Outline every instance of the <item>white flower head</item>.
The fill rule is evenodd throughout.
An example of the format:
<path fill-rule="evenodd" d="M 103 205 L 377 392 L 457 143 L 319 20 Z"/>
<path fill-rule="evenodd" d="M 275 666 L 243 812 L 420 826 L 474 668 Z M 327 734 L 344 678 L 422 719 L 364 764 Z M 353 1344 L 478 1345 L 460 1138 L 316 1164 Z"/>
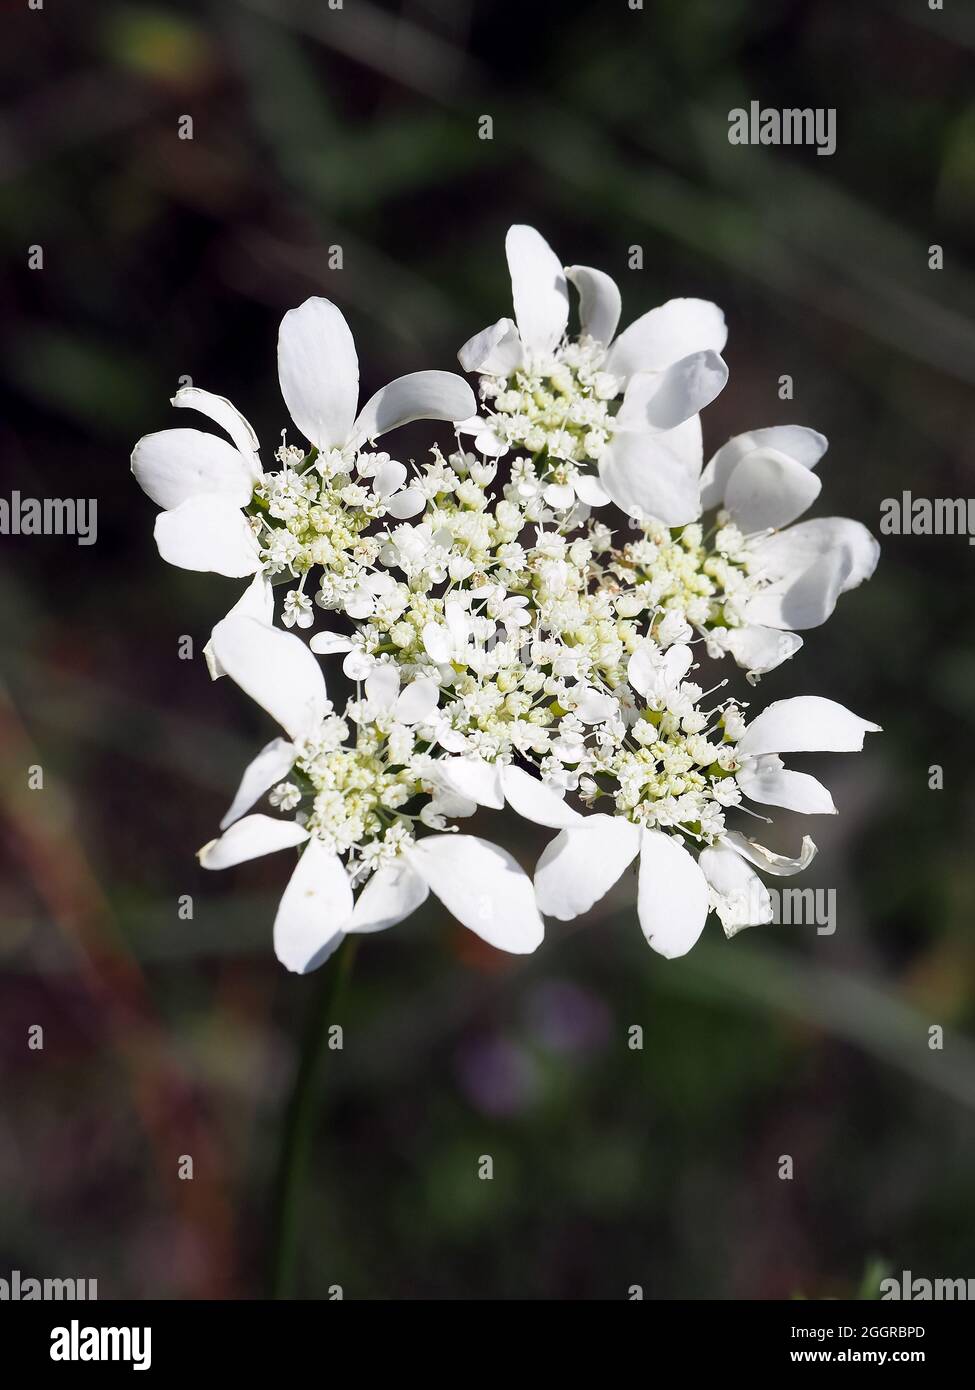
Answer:
<path fill-rule="evenodd" d="M 567 920 L 587 911 L 607 892 L 639 855 L 638 914 L 643 932 L 653 949 L 670 958 L 685 954 L 697 942 L 710 909 L 716 910 L 729 936 L 747 925 L 771 921 L 771 902 L 752 866 L 777 875 L 801 873 L 816 852 L 807 836 L 796 859 L 775 854 L 736 831 L 726 830 L 717 808 L 734 804 L 734 800 L 721 794 L 706 820 L 700 813 L 707 808 L 688 796 L 672 797 L 673 813 L 652 819 L 633 814 L 593 815 L 562 830 L 540 858 L 535 878 L 537 898 L 544 914 Z M 735 748 L 738 790 L 754 800 L 812 814 L 836 812 L 828 792 L 812 776 L 784 770 L 778 751 L 859 751 L 865 734 L 879 728 L 822 697 L 802 697 L 773 704 L 746 727 Z M 700 846 L 698 857 L 693 854 L 695 835 Z"/>
<path fill-rule="evenodd" d="M 550 478 L 542 495 L 555 512 L 569 510 L 575 499 L 588 506 L 600 506 L 611 500 L 632 516 L 655 516 L 670 525 L 681 525 L 699 516 L 698 479 L 703 461 L 698 414 L 722 389 L 729 373 L 720 355 L 727 337 L 723 315 L 714 305 L 698 300 L 673 300 L 641 317 L 616 337 L 622 302 L 618 287 L 606 273 L 584 266 L 564 267 L 536 229 L 517 225 L 510 228 L 505 241 L 516 318 L 505 318 L 471 338 L 458 353 L 463 369 L 481 374 L 485 414 L 464 419 L 459 428 L 475 437 L 475 447 L 493 457 L 520 443 L 532 453 L 547 452 Z M 580 298 L 580 338 L 566 343 L 571 282 Z M 614 416 L 608 406 L 620 394 L 624 399 Z"/>
<path fill-rule="evenodd" d="M 251 765 L 224 823 L 223 835 L 199 851 L 204 868 L 224 868 L 282 848 L 304 846 L 277 913 L 274 930 L 275 952 L 287 968 L 304 973 L 322 964 L 348 933 L 376 931 L 396 924 L 414 911 L 432 891 L 461 922 L 497 948 L 514 952 L 534 951 L 542 939 L 543 926 L 528 877 L 506 850 L 474 836 L 438 832 L 417 840 L 396 818 L 396 799 L 381 796 L 389 785 L 403 785 L 384 765 L 377 751 L 368 757 L 356 749 L 343 750 L 321 735 L 334 719 L 320 665 L 301 640 L 248 618 L 227 618 L 214 631 L 214 648 L 225 672 L 281 723 L 289 738 L 274 740 Z M 400 692 L 398 672 L 389 665 L 376 667 L 367 679 L 367 700 L 381 716 L 401 725 L 420 723 L 436 709 L 436 685 L 417 679 Z M 245 815 L 256 800 L 295 768 L 318 789 L 310 817 L 282 820 L 258 813 Z M 373 832 L 360 870 L 352 862 L 359 843 L 343 837 L 350 824 L 364 836 L 371 821 L 390 822 L 387 830 Z M 279 789 L 276 804 L 295 809 L 294 796 Z M 357 897 L 353 888 L 368 874 Z"/>
<path fill-rule="evenodd" d="M 701 412 L 726 383 L 724 316 L 707 301 L 674 298 L 619 332 L 620 290 L 601 270 L 562 264 L 537 231 L 515 225 L 506 238 L 514 311 L 461 349 L 462 366 L 479 374 L 480 405 L 459 375 L 420 370 L 390 383 L 359 409 L 359 364 L 347 322 L 334 304 L 316 297 L 284 316 L 277 346 L 281 392 L 305 445 L 284 436 L 265 472 L 252 426 L 225 399 L 188 387 L 173 402 L 206 414 L 226 437 L 186 428 L 145 437 L 133 451 L 133 472 L 159 506 L 156 541 L 169 561 L 250 581 L 205 648 L 211 675 L 229 674 L 283 729 L 251 762 L 202 864 L 216 869 L 285 847 L 300 855 L 275 920 L 275 951 L 291 970 L 318 966 L 348 933 L 377 931 L 403 920 L 433 894 L 468 928 L 504 951 L 534 951 L 543 937 L 542 911 L 563 920 L 588 910 L 638 861 L 638 919 L 653 949 L 670 958 L 691 949 L 713 909 L 729 935 L 772 916 L 759 873 L 798 873 L 816 851 L 807 836 L 797 857 L 777 855 L 732 826 L 754 803 L 812 815 L 836 812 L 829 792 L 810 775 L 785 766 L 783 754 L 856 750 L 875 727 L 826 698 L 805 696 L 752 711 L 704 677 L 705 660 L 731 656 L 752 682 L 800 649 L 799 631 L 826 621 L 841 594 L 867 579 L 878 547 L 860 523 L 841 518 L 798 520 L 819 495 L 823 436 L 794 425 L 736 435 L 704 465 Z M 511 854 L 453 823 L 503 808 L 558 834 L 539 860 L 534 886 Z M 436 445 L 409 467 L 375 444 L 383 434 L 416 419 L 450 422 L 474 444 L 444 455 Z M 343 708 L 329 698 L 323 666 L 333 662 L 353 688 Z M 613 502 L 627 517 L 617 530 L 592 512 Z M 300 640 L 322 609 L 334 615 L 334 628 Z M 579 297 L 579 333 L 569 335 L 570 285 Z M 276 627 L 272 582 L 282 591 Z"/>

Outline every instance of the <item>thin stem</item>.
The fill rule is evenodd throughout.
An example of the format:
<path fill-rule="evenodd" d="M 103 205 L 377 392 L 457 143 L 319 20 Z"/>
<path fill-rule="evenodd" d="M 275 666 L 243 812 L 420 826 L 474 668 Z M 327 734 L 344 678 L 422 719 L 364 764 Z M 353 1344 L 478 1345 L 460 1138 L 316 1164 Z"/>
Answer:
<path fill-rule="evenodd" d="M 299 1063 L 284 1119 L 275 1186 L 272 1261 L 270 1275 L 271 1297 L 285 1300 L 293 1295 L 298 1247 L 298 1219 L 308 1163 L 310 1141 L 319 1089 L 318 1083 L 330 1028 L 334 1023 L 350 978 L 358 941 L 353 935 L 346 939 L 322 972 L 310 1009 Z"/>

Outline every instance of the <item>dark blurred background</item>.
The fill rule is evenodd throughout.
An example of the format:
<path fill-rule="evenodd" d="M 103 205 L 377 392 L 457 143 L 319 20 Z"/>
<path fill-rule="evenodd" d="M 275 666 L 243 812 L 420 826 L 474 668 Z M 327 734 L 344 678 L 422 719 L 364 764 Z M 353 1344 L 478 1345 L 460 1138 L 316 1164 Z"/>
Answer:
<path fill-rule="evenodd" d="M 355 329 L 366 391 L 419 366 L 449 368 L 467 336 L 510 310 L 502 237 L 512 220 L 537 225 L 565 260 L 602 266 L 622 283 L 625 322 L 675 294 L 714 298 L 728 314 L 731 383 L 704 419 L 708 449 L 742 429 L 796 421 L 830 436 L 817 515 L 851 514 L 876 530 L 885 496 L 965 497 L 973 491 L 975 19 L 966 7 L 786 0 L 518 4 L 285 0 L 63 4 L 2 0 L 1 226 L 9 270 L 3 292 L 2 495 L 98 496 L 99 542 L 3 537 L 0 715 L 5 872 L 0 890 L 0 1272 L 98 1278 L 101 1297 L 262 1296 L 273 1264 L 273 1186 L 287 1102 L 320 983 L 286 975 L 271 955 L 271 927 L 286 855 L 206 876 L 194 862 L 271 723 L 233 687 L 176 654 L 183 633 L 201 644 L 240 586 L 165 566 L 151 541 L 155 509 L 128 474 L 128 454 L 138 435 L 178 423 L 167 403 L 183 374 L 241 406 L 270 454 L 285 421 L 273 353 L 280 314 L 312 293 L 336 299 Z M 759 699 L 825 693 L 885 726 L 862 756 L 807 761 L 832 786 L 841 816 L 812 826 L 777 818 L 777 848 L 811 828 L 821 855 L 798 885 L 836 889 L 838 931 L 770 925 L 726 942 L 713 922 L 690 957 L 667 963 L 646 947 L 626 888 L 525 959 L 500 957 L 433 908 L 361 946 L 343 1011 L 345 1050 L 327 1054 L 317 1083 L 293 1289 L 304 1296 L 378 1298 L 623 1298 L 635 1283 L 650 1297 L 874 1296 L 881 1272 L 974 1277 L 975 1003 L 975 663 L 971 548 L 962 537 L 887 537 L 878 574 L 761 687 Z M 838 151 L 729 146 L 728 111 L 755 98 L 767 106 L 836 107 Z M 532 866 L 548 836 L 489 814 L 479 828 Z M 781 374 L 794 376 L 795 402 L 777 398 Z M 494 1181 L 476 1178 L 482 1154 L 494 1156 Z M 944 270 L 928 269 L 930 245 L 944 246 Z M 494 141 L 476 138 L 483 114 L 494 117 Z M 30 766 L 43 767 L 44 790 L 27 790 Z M 643 246 L 644 269 L 627 269 L 630 246 Z M 631 1025 L 644 1028 L 643 1051 L 626 1046 Z M 28 1029 L 41 1024 L 44 1050 L 28 1049 Z"/>

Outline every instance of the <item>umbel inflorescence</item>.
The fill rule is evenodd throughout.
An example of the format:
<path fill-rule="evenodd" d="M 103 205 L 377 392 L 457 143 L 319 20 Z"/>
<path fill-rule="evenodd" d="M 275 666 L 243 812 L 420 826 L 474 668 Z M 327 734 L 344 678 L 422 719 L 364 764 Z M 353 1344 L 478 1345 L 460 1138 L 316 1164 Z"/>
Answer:
<path fill-rule="evenodd" d="M 745 833 L 756 804 L 818 815 L 836 811 L 828 791 L 810 775 L 784 767 L 780 754 L 859 750 L 873 725 L 820 695 L 752 707 L 756 681 L 799 651 L 799 631 L 824 623 L 841 595 L 872 575 L 879 547 L 861 524 L 841 517 L 797 521 L 818 496 L 825 438 L 804 426 L 769 427 L 731 438 L 705 464 L 700 413 L 726 384 L 724 315 L 712 303 L 673 299 L 618 332 L 620 291 L 600 270 L 563 266 L 536 230 L 516 225 L 505 241 L 515 312 L 467 341 L 458 356 L 479 394 L 458 374 L 424 370 L 393 381 L 359 409 L 358 359 L 346 321 L 334 303 L 314 297 L 283 317 L 277 349 L 281 390 L 293 424 L 265 470 L 253 428 L 227 400 L 196 388 L 179 390 L 172 404 L 205 415 L 221 432 L 176 428 L 142 438 L 131 458 L 137 481 L 162 509 L 154 530 L 161 555 L 173 564 L 250 581 L 205 648 L 212 676 L 228 675 L 282 727 L 246 769 L 218 837 L 199 853 L 204 867 L 223 868 L 280 848 L 299 852 L 274 925 L 275 951 L 287 968 L 306 972 L 324 961 L 348 933 L 376 931 L 402 921 L 432 893 L 465 925 L 501 950 L 530 952 L 543 940 L 543 914 L 566 920 L 587 911 L 638 858 L 638 918 L 650 945 L 668 958 L 687 952 L 713 909 L 728 934 L 772 918 L 770 896 L 756 873 L 795 874 L 816 852 L 808 836 L 794 859 L 771 852 Z M 557 832 L 530 879 L 507 851 L 457 827 L 476 808 L 504 808 Z M 399 460 L 384 437 L 416 419 L 448 423 L 424 460 Z M 721 660 L 744 672 L 743 700 L 719 674 L 706 690 L 702 666 Z M 339 666 L 354 696 L 338 708 L 329 697 Z M 570 284 L 579 295 L 578 333 L 569 334 Z"/>

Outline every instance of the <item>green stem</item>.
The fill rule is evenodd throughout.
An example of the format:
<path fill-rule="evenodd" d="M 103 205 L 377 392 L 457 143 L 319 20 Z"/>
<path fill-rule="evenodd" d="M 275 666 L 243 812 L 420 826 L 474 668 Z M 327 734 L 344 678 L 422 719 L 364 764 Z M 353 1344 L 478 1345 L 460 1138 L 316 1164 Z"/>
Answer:
<path fill-rule="evenodd" d="M 275 1300 L 293 1297 L 298 1247 L 298 1220 L 308 1163 L 310 1142 L 319 1090 L 318 1082 L 327 1045 L 329 1029 L 335 1022 L 351 973 L 358 942 L 355 936 L 346 939 L 323 970 L 311 1005 L 299 1063 L 284 1119 L 276 1177 L 270 1293 Z"/>

